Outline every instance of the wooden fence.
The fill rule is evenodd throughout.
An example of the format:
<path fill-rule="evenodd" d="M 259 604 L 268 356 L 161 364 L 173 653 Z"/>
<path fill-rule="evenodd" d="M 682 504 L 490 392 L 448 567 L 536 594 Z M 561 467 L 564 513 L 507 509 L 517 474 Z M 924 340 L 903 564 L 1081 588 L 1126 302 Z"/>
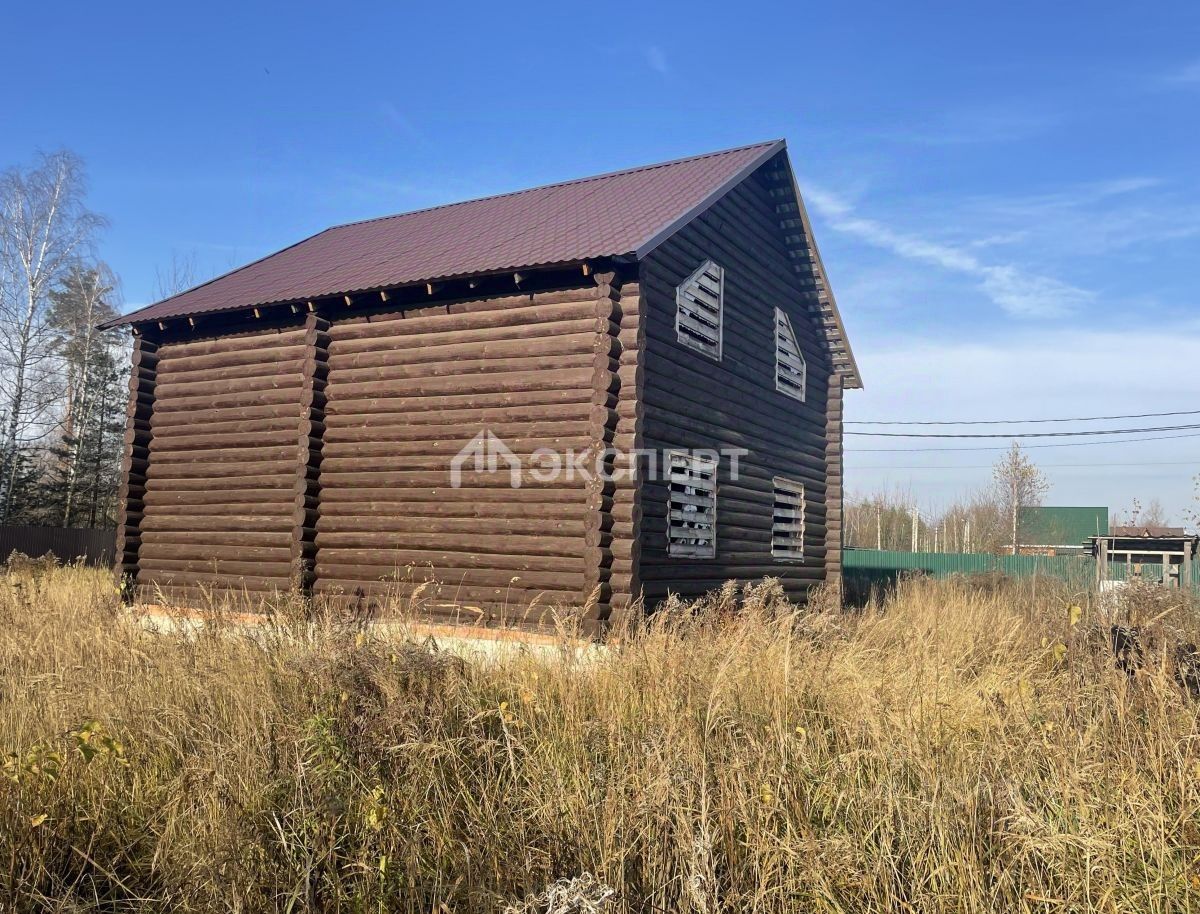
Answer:
<path fill-rule="evenodd" d="M 64 562 L 81 559 L 89 564 L 100 565 L 112 565 L 115 547 L 115 531 L 110 529 L 37 527 L 23 526 L 0 526 L 0 561 L 6 561 L 15 550 L 34 557 L 50 552 Z"/>

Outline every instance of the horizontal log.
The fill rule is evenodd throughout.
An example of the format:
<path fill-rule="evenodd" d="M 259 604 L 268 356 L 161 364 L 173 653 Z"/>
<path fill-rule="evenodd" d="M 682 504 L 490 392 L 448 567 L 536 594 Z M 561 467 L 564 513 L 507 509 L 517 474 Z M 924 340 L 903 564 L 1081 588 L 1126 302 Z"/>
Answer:
<path fill-rule="evenodd" d="M 154 449 L 154 462 L 159 468 L 176 467 L 200 463 L 211 465 L 215 468 L 220 467 L 221 474 L 258 464 L 275 463 L 293 464 L 298 458 L 300 447 L 291 434 L 284 441 L 256 440 L 251 439 L 244 446 L 222 447 L 208 447 L 201 449 Z"/>
<path fill-rule="evenodd" d="M 211 581 L 224 583 L 223 578 L 235 578 L 242 577 L 288 581 L 292 570 L 290 560 L 277 561 L 197 559 L 149 557 L 145 554 L 147 547 L 143 544 L 139 559 L 139 572 L 155 573 L 157 577 L 181 575 L 212 575 Z"/>
<path fill-rule="evenodd" d="M 155 454 L 167 452 L 236 449 L 245 451 L 257 448 L 282 446 L 295 440 L 300 420 L 289 417 L 275 420 L 262 420 L 244 425 L 240 430 L 232 432 L 213 431 L 211 425 L 205 425 L 198 429 L 193 427 L 190 434 L 186 434 L 187 429 L 181 426 L 164 433 L 155 434 L 152 449 Z"/>
<path fill-rule="evenodd" d="M 607 318 L 591 315 L 556 322 L 537 328 L 526 327 L 518 323 L 510 326 L 473 328 L 443 328 L 437 331 L 405 334 L 403 343 L 390 342 L 384 345 L 372 345 L 372 337 L 341 342 L 336 333 L 332 335 L 329 351 L 330 364 L 344 364 L 343 360 L 357 354 L 381 353 L 387 354 L 398 349 L 414 351 L 445 346 L 455 346 L 478 343 L 514 341 L 529 342 L 536 339 L 552 340 L 578 334 L 589 334 L 599 337 L 615 335 L 619 330 L 616 324 Z M 390 339 L 385 335 L 379 339 Z"/>
<path fill-rule="evenodd" d="M 344 444 L 333 442 L 322 448 L 322 472 L 382 470 L 401 466 L 406 470 L 449 470 L 453 459 L 469 444 L 477 433 L 468 431 L 461 436 L 443 441 L 427 441 Z M 560 467 L 565 481 L 569 485 L 567 464 L 584 460 L 577 455 L 585 453 L 595 442 L 581 435 L 569 438 L 501 438 L 503 445 L 528 467 L 544 467 L 547 474 Z M 590 457 L 585 464 L 591 470 L 595 470 L 598 461 Z M 472 459 L 463 468 L 475 466 Z M 544 452 L 535 458 L 531 455 L 540 450 Z M 507 472 L 507 467 L 501 462 L 500 466 Z"/>
<path fill-rule="evenodd" d="M 539 407 L 569 404 L 591 404 L 593 397 L 593 387 L 579 387 L 512 392 L 498 392 L 435 396 L 366 397 L 351 399 L 330 398 L 326 420 L 330 428 L 366 420 L 371 414 L 386 414 L 403 417 L 414 423 L 448 421 L 442 414 L 450 410 L 487 410 L 522 411 L 546 418 L 553 414 L 550 408 L 539 414 Z"/>
<path fill-rule="evenodd" d="M 643 426 L 643 443 L 646 448 L 654 449 L 660 456 L 663 451 L 682 448 L 707 449 L 740 449 L 750 453 L 743 453 L 739 459 L 739 472 L 750 476 L 754 467 L 769 467 L 772 474 L 794 479 L 823 493 L 825 482 L 825 461 L 799 449 L 789 452 L 767 446 L 760 440 L 698 421 L 674 417 L 668 422 L 660 418 L 661 414 L 646 417 Z M 727 475 L 731 468 L 731 457 L 723 457 L 721 468 L 722 475 Z"/>
<path fill-rule="evenodd" d="M 344 487 L 385 488 L 427 488 L 441 490 L 447 494 L 456 491 L 489 489 L 511 491 L 511 477 L 506 468 L 495 473 L 469 471 L 465 469 L 461 474 L 461 485 L 457 490 L 451 485 L 449 464 L 444 470 L 416 470 L 344 471 L 322 465 L 321 485 L 327 489 Z M 540 492 L 557 489 L 574 492 L 582 488 L 583 480 L 579 478 L 573 479 L 538 480 L 529 470 L 522 470 L 519 476 L 520 486 L 515 488 L 535 490 Z M 472 497 L 469 492 L 463 497 Z"/>
<path fill-rule="evenodd" d="M 224 410 L 233 410 L 271 406 L 287 406 L 294 412 L 299 399 L 298 387 L 286 387 L 281 389 L 244 391 L 234 390 L 228 393 L 217 393 L 192 396 L 172 396 L 168 398 L 155 400 L 155 414 L 185 413 L 197 410 L 219 409 Z M 287 414 L 282 409 L 279 414 Z"/>
<path fill-rule="evenodd" d="M 189 528 L 178 524 L 178 526 L 160 526 L 151 530 L 144 531 L 141 538 L 143 542 L 151 542 L 163 545 L 184 545 L 194 547 L 201 556 L 208 547 L 216 548 L 237 546 L 244 547 L 288 548 L 289 543 L 289 535 L 287 531 L 234 531 L 206 528 Z"/>
<path fill-rule="evenodd" d="M 154 462 L 164 473 L 171 472 L 167 467 L 180 467 L 198 464 L 208 465 L 222 473 L 237 472 L 243 468 L 258 466 L 268 467 L 277 463 L 294 463 L 301 449 L 294 439 L 286 444 L 258 443 L 241 446 L 201 449 L 185 449 L 179 450 L 155 448 Z"/>
<path fill-rule="evenodd" d="M 590 346 L 583 351 L 562 353 L 551 356 L 529 356 L 483 359 L 455 359 L 447 361 L 406 364 L 394 362 L 372 367 L 339 367 L 331 370 L 331 379 L 339 385 L 390 383 L 400 386 L 401 382 L 441 377 L 469 377 L 499 373 L 541 372 L 550 368 L 557 370 L 576 368 L 594 367 L 598 358 L 608 361 L 612 358 L 606 353 L 598 353 Z M 394 350 L 389 354 L 394 356 L 404 350 Z"/>
<path fill-rule="evenodd" d="M 368 350 L 379 347 L 380 341 L 388 341 L 387 349 L 400 344 L 393 341 L 416 335 L 434 332 L 492 329 L 515 326 L 522 326 L 529 338 L 559 332 L 559 322 L 586 317 L 603 318 L 606 313 L 600 313 L 594 296 L 551 304 L 539 303 L 480 308 L 472 310 L 435 309 L 441 313 L 408 316 L 385 321 L 377 320 L 365 323 L 347 321 L 334 324 L 331 330 L 333 344 L 339 352 Z"/>
<path fill-rule="evenodd" d="M 579 593 L 572 589 L 517 589 L 504 586 L 491 587 L 461 583 L 436 587 L 413 583 L 388 583 L 365 580 L 351 576 L 337 579 L 318 579 L 316 591 L 326 597 L 342 597 L 345 603 L 353 604 L 356 599 L 355 591 L 361 588 L 365 596 L 381 604 L 385 618 L 389 610 L 401 619 L 414 612 L 418 618 L 428 615 L 449 622 L 473 624 L 485 619 L 502 618 L 513 624 L 528 618 L 538 619 L 553 616 L 553 607 L 559 604 L 570 606 L 580 602 Z M 414 600 L 412 594 L 419 589 L 419 593 Z"/>
<path fill-rule="evenodd" d="M 543 360 L 573 353 L 589 353 L 600 351 L 614 354 L 607 335 L 598 334 L 593 328 L 580 332 L 566 333 L 535 339 L 489 340 L 470 342 L 453 342 L 430 345 L 409 345 L 398 349 L 343 354 L 331 353 L 329 359 L 330 370 L 341 374 L 352 370 L 399 366 L 417 366 L 428 365 L 447 366 L 475 362 L 485 366 L 492 363 L 503 364 L 504 360 Z"/>
<path fill-rule="evenodd" d="M 178 410 L 167 413 L 157 412 L 152 416 L 151 425 L 155 436 L 172 429 L 181 429 L 193 433 L 200 427 L 215 433 L 256 429 L 262 421 L 285 419 L 292 423 L 300 417 L 301 413 L 298 401 L 279 404 L 264 404 L 255 406 L 213 407 L 191 410 Z"/>
<path fill-rule="evenodd" d="M 298 391 L 303 377 L 298 370 L 294 372 L 272 372 L 253 377 L 227 378 L 222 374 L 205 378 L 165 381 L 160 377 L 154 388 L 156 399 L 159 403 L 167 399 L 183 399 L 192 400 L 212 398 L 233 394 L 246 395 L 257 392 L 280 390 Z"/>
<path fill-rule="evenodd" d="M 269 350 L 276 347 L 295 345 L 303 341 L 304 332 L 302 328 L 293 327 L 282 329 L 257 330 L 241 334 L 228 334 L 208 339 L 189 341 L 175 341 L 161 345 L 159 352 L 160 359 L 165 361 L 172 358 L 210 355 L 224 353 Z"/>
<path fill-rule="evenodd" d="M 149 479 L 147 483 L 147 504 L 152 492 L 165 493 L 192 492 L 196 491 L 211 492 L 215 484 L 219 484 L 227 498 L 231 492 L 239 493 L 230 500 L 242 499 L 242 490 L 278 489 L 291 492 L 296 474 L 290 470 L 242 476 L 229 476 L 216 480 L 209 478 L 159 477 Z"/>
<path fill-rule="evenodd" d="M 330 456 L 340 456 L 344 454 L 365 453 L 358 449 L 370 444 L 382 449 L 379 453 L 387 453 L 387 448 L 401 444 L 411 447 L 422 442 L 431 443 L 457 441 L 460 447 L 475 437 L 481 429 L 486 429 L 503 441 L 522 439 L 557 440 L 588 440 L 596 423 L 587 418 L 589 407 L 579 404 L 574 408 L 575 417 L 563 420 L 466 423 L 441 425 L 414 425 L 401 422 L 358 427 L 340 427 L 328 432 L 323 443 L 324 453 Z M 599 406 L 599 415 L 603 415 L 608 411 Z"/>
<path fill-rule="evenodd" d="M 351 581 L 387 584 L 400 587 L 406 584 L 419 584 L 428 582 L 442 585 L 442 590 L 452 596 L 453 590 L 459 586 L 497 588 L 518 595 L 529 591 L 550 590 L 577 592 L 582 583 L 582 573 L 577 570 L 573 573 L 559 570 L 504 570 L 485 568 L 431 568 L 427 566 L 414 566 L 410 569 L 396 569 L 358 564 L 337 564 L 337 556 L 328 561 L 322 558 L 318 560 L 317 580 L 323 584 L 330 581 Z"/>
<path fill-rule="evenodd" d="M 152 351 L 143 347 L 135 347 L 131 354 L 130 364 L 132 370 L 144 373 L 152 373 L 156 371 L 160 358 L 156 351 Z"/>
<path fill-rule="evenodd" d="M 463 314 L 510 310 L 515 308 L 588 301 L 596 299 L 596 292 L 592 284 L 585 281 L 571 287 L 535 292 L 523 292 L 519 290 L 481 295 L 466 295 L 439 301 L 417 300 L 399 304 L 395 307 L 368 312 L 339 312 L 335 315 L 337 327 L 352 329 L 356 327 L 387 327 L 394 324 L 410 322 L 418 318 L 439 317 L 451 314 Z"/>
<path fill-rule="evenodd" d="M 809 422 L 805 418 L 765 409 L 761 403 L 749 404 L 732 399 L 721 391 L 720 385 L 701 384 L 693 387 L 682 377 L 679 384 L 665 378 L 654 377 L 646 379 L 642 392 L 644 414 L 649 418 L 668 419 L 673 416 L 678 420 L 700 420 L 704 423 L 703 430 L 718 429 L 746 440 L 781 451 L 800 449 L 814 460 L 823 461 L 827 440 L 824 423 L 818 417 Z M 618 412 L 627 413 L 631 407 L 618 407 Z M 680 391 L 687 391 L 687 396 L 680 395 Z"/>
<path fill-rule="evenodd" d="M 282 512 L 291 508 L 295 504 L 292 493 L 293 475 L 285 477 L 281 476 L 278 485 L 273 488 L 227 490 L 206 488 L 200 490 L 166 491 L 156 488 L 145 493 L 144 501 L 147 506 L 184 506 L 188 514 L 251 513 L 266 517 L 272 510 Z M 317 505 L 314 498 L 312 506 Z"/>
<path fill-rule="evenodd" d="M 284 366 L 295 365 L 284 370 L 298 370 L 299 363 L 304 358 L 306 346 L 302 342 L 290 345 L 279 345 L 267 348 L 216 353 L 202 356 L 192 356 L 174 355 L 160 365 L 159 370 L 165 378 L 192 374 L 219 373 L 226 377 L 240 377 L 242 372 L 259 373 L 265 364 Z"/>
<path fill-rule="evenodd" d="M 457 500 L 419 490 L 417 494 L 425 497 L 411 497 L 399 502 L 395 490 L 343 490 L 327 489 L 320 506 L 321 521 L 337 519 L 402 518 L 432 517 L 437 518 L 535 518 L 551 520 L 568 520 L 584 516 L 584 501 L 582 492 L 568 493 L 571 497 L 556 501 L 536 497 L 540 493 L 518 490 L 509 496 L 505 493 L 492 493 L 497 497 L 487 500 L 469 495 Z"/>
<path fill-rule="evenodd" d="M 249 513 L 198 514 L 175 509 L 170 514 L 163 508 L 151 508 L 142 520 L 142 533 L 157 531 L 193 532 L 208 531 L 231 533 L 236 531 L 253 532 L 275 536 L 286 535 L 293 523 L 291 500 L 281 498 L 278 505 L 268 506 L 274 510 Z"/>
<path fill-rule="evenodd" d="M 525 556 L 519 555 L 470 553 L 452 550 L 384 549 L 328 548 L 320 548 L 318 555 L 318 577 L 322 574 L 322 567 L 333 565 L 361 566 L 371 572 L 368 576 L 372 578 L 404 571 L 410 567 L 423 566 L 439 569 L 504 569 L 516 574 L 523 571 L 552 571 L 567 574 L 582 573 L 583 563 L 580 557 L 541 555 Z"/>
<path fill-rule="evenodd" d="M 330 411 L 340 399 L 366 399 L 374 401 L 403 397 L 426 396 L 457 396 L 499 393 L 520 393 L 532 391 L 553 391 L 591 389 L 595 370 L 590 366 L 583 368 L 546 369 L 509 372 L 496 372 L 475 376 L 428 377 L 404 380 L 344 383 L 335 376 L 328 387 Z"/>
<path fill-rule="evenodd" d="M 344 403 L 341 408 L 347 413 L 328 416 L 326 440 L 352 441 L 371 440 L 410 440 L 418 436 L 433 440 L 462 432 L 466 428 L 490 428 L 498 435 L 511 434 L 516 429 L 530 429 L 529 434 L 548 434 L 537 430 L 564 423 L 585 423 L 588 428 L 596 424 L 603 424 L 615 410 L 590 404 L 590 392 L 579 391 L 573 401 L 544 404 L 531 404 L 459 409 L 424 409 L 404 411 L 365 413 L 352 413 Z M 564 434 L 560 428 L 555 433 Z"/>
<path fill-rule="evenodd" d="M 131 395 L 140 395 L 139 398 L 146 397 L 154 397 L 156 385 L 153 372 L 135 371 L 130 375 L 128 389 Z"/>
<path fill-rule="evenodd" d="M 139 554 L 139 561 L 147 568 L 156 567 L 154 563 L 160 560 L 165 563 L 179 561 L 191 570 L 229 570 L 245 574 L 248 568 L 252 573 L 256 565 L 264 571 L 290 563 L 291 557 L 290 543 L 285 540 L 283 546 L 219 546 L 161 542 L 157 537 L 143 538 Z"/>
<path fill-rule="evenodd" d="M 319 518 L 318 529 L 322 536 L 334 534 L 390 534 L 398 544 L 407 542 L 406 537 L 409 533 L 425 534 L 444 533 L 471 534 L 484 539 L 512 536 L 544 536 L 553 538 L 566 537 L 582 542 L 585 530 L 582 511 L 576 511 L 574 516 L 561 517 L 527 516 L 491 516 L 478 512 L 474 516 L 460 517 L 447 516 L 443 513 L 419 515 L 400 514 L 368 516 L 324 515 Z"/>
<path fill-rule="evenodd" d="M 294 461 L 277 459 L 262 461 L 246 461 L 238 463 L 218 463 L 207 461 L 196 463 L 169 463 L 157 461 L 151 464 L 147 473 L 147 478 L 151 483 L 169 480 L 203 479 L 222 484 L 226 481 L 232 482 L 243 479 L 253 479 L 262 476 L 277 474 L 286 474 L 294 469 Z"/>
<path fill-rule="evenodd" d="M 215 590 L 244 590 L 252 592 L 279 592 L 288 590 L 290 578 L 286 576 L 216 573 L 209 571 L 183 571 L 167 569 L 139 567 L 136 579 L 143 602 L 154 602 L 154 585 L 166 587 L 202 587 L 206 593 Z"/>
<path fill-rule="evenodd" d="M 319 549 L 342 550 L 378 550 L 383 561 L 390 560 L 389 554 L 392 550 L 409 551 L 434 551 L 450 553 L 467 553 L 477 556 L 506 555 L 578 557 L 584 545 L 582 537 L 541 535 L 529 536 L 513 535 L 485 536 L 470 532 L 437 531 L 432 533 L 409 531 L 402 534 L 356 530 L 352 532 L 326 532 L 323 527 L 318 532 L 316 541 Z"/>

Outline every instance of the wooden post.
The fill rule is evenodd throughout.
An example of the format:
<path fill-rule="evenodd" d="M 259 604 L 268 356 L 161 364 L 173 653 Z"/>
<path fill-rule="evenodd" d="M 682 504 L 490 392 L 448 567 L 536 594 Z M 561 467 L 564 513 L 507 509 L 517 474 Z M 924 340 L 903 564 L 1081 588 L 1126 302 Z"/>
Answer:
<path fill-rule="evenodd" d="M 619 286 L 618 382 L 615 409 L 609 416 L 615 428 L 614 445 L 620 453 L 613 497 L 613 565 L 611 573 L 612 599 L 608 621 L 610 626 L 617 625 L 636 611 L 642 597 L 640 572 L 643 468 L 637 465 L 637 455 L 643 446 L 643 393 L 645 378 L 646 323 L 640 285 L 635 279 L 624 279 Z"/>
<path fill-rule="evenodd" d="M 122 477 L 118 498 L 119 509 L 115 551 L 115 562 L 123 599 L 131 603 L 135 597 L 141 536 L 141 519 L 143 515 L 152 435 L 151 420 L 153 410 L 158 359 L 158 345 L 138 334 L 134 338 L 127 410 L 125 451 L 122 464 Z"/>
<path fill-rule="evenodd" d="M 329 321 L 314 312 L 306 315 L 300 421 L 298 427 L 296 473 L 294 485 L 294 508 L 291 541 L 291 585 L 294 592 L 305 598 L 311 597 L 315 580 L 316 548 L 315 536 L 320 504 L 320 472 L 325 422 L 326 390 L 328 375 Z"/>
<path fill-rule="evenodd" d="M 596 346 L 596 366 L 593 378 L 591 426 L 588 467 L 596 474 L 587 483 L 585 530 L 585 568 L 582 601 L 592 601 L 585 619 L 585 626 L 594 633 L 606 622 L 611 610 L 611 594 L 613 527 L 613 499 L 615 484 L 612 478 L 613 463 L 609 451 L 613 447 L 616 428 L 611 408 L 620 383 L 619 375 L 610 368 L 614 355 L 619 355 L 620 341 L 609 329 L 620 324 L 619 285 L 614 272 L 593 273 L 596 284 L 598 335 Z"/>

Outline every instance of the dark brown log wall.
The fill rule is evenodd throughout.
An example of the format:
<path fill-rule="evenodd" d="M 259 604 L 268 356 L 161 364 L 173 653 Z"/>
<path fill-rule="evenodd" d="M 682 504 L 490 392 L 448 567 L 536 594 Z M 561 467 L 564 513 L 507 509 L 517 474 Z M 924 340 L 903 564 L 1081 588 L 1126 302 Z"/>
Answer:
<path fill-rule="evenodd" d="M 143 418 L 133 416 L 131 467 L 125 524 L 124 570 L 135 578 L 141 598 L 155 599 L 160 588 L 169 596 L 185 600 L 196 596 L 196 588 L 215 584 L 253 591 L 287 590 L 293 583 L 293 538 L 297 444 L 306 356 L 306 330 L 295 328 L 165 343 L 157 347 L 154 377 L 140 380 L 154 406 L 147 419 L 147 445 L 140 444 Z M 140 507 L 132 495 L 138 486 L 145 487 Z M 131 534 L 137 536 L 138 550 L 131 550 Z"/>
<path fill-rule="evenodd" d="M 732 578 L 752 580 L 767 575 L 781 577 L 791 597 L 803 600 L 810 586 L 825 579 L 827 471 L 826 408 L 831 370 L 822 335 L 806 304 L 808 296 L 792 265 L 775 202 L 761 172 L 729 192 L 721 201 L 658 247 L 643 263 L 641 282 L 645 316 L 644 444 L 652 448 L 746 448 L 737 480 L 730 478 L 730 462 L 722 460 L 718 478 L 717 558 L 700 560 L 672 557 L 667 554 L 667 486 L 661 482 L 647 482 L 642 490 L 641 580 L 648 603 L 668 594 L 699 595 Z M 676 341 L 675 288 L 708 258 L 725 269 L 723 358 L 718 362 Z M 806 485 L 805 561 L 776 561 L 771 554 L 773 479 L 777 474 Z M 808 392 L 804 403 L 777 392 L 775 382 L 774 307 L 786 310 L 807 362 Z"/>
<path fill-rule="evenodd" d="M 411 310 L 335 319 L 328 331 L 328 372 L 315 543 L 316 591 L 369 601 L 381 594 L 417 595 L 420 608 L 433 612 L 454 602 L 471 606 L 459 618 L 519 621 L 529 603 L 536 601 L 535 617 L 554 604 L 587 605 L 593 623 L 607 614 L 612 594 L 612 490 L 577 473 L 574 478 L 538 479 L 528 466 L 536 448 L 595 453 L 616 436 L 622 328 L 619 295 L 608 273 L 574 289 L 493 297 Z M 451 485 L 451 461 L 480 431 L 491 431 L 526 465 L 516 489 L 502 461 L 498 473 L 464 467 L 460 488 Z"/>

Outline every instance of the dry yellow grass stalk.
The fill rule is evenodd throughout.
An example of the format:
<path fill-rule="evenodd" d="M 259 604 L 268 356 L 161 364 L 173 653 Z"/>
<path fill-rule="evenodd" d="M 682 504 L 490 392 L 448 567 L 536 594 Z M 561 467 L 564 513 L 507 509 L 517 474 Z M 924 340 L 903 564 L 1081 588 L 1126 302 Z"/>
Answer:
<path fill-rule="evenodd" d="M 671 605 L 641 632 L 627 632 L 604 653 L 511 652 L 471 664 L 398 632 L 295 622 L 284 611 L 252 632 L 219 622 L 186 634 L 151 634 L 121 612 L 112 579 L 103 572 L 69 568 L 0 577 L 0 752 L 7 753 L 0 790 L 0 895 L 29 910 L 427 911 L 592 910 L 608 912 L 879 911 L 1172 911 L 1200 907 L 1200 750 L 1196 704 L 1177 677 L 1176 647 L 1196 635 L 1194 608 L 1160 592 L 1130 604 L 1140 636 L 1137 668 L 1129 675 L 1114 666 L 1107 619 L 1079 595 L 911 582 L 888 604 L 859 613 L 793 613 L 764 585 L 747 595 L 729 587 L 701 609 Z"/>

